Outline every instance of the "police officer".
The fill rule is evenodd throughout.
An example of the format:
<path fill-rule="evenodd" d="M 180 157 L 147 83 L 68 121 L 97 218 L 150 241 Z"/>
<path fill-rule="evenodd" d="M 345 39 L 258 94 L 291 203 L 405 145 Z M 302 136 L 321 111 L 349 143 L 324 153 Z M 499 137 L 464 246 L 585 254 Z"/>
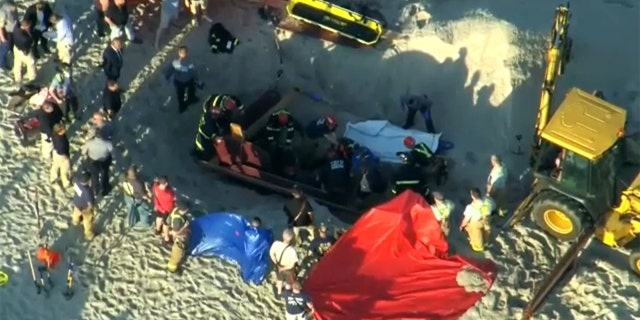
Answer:
<path fill-rule="evenodd" d="M 72 225 L 77 226 L 82 221 L 84 229 L 85 240 L 92 240 L 95 236 L 93 228 L 93 221 L 95 213 L 95 195 L 91 187 L 91 175 L 88 171 L 83 171 L 75 182 L 73 187 L 74 193 L 72 201 L 73 205 L 72 218 Z"/>
<path fill-rule="evenodd" d="M 266 129 L 267 139 L 270 144 L 280 147 L 287 147 L 291 145 L 295 130 L 295 123 L 293 118 L 287 110 L 281 109 L 271 114 L 267 122 Z"/>
<path fill-rule="evenodd" d="M 400 167 L 393 175 L 391 192 L 395 195 L 399 194 L 406 190 L 411 190 L 425 196 L 429 190 L 426 186 L 426 182 L 422 170 L 416 166 L 413 160 L 411 159 L 412 155 L 406 152 L 398 152 L 397 155 L 403 163 Z"/>
<path fill-rule="evenodd" d="M 170 272 L 177 272 L 181 263 L 182 263 L 185 256 L 185 252 L 187 248 L 187 243 L 190 230 L 190 226 L 188 214 L 188 205 L 180 200 L 169 217 L 169 227 L 173 243 L 169 260 L 167 267 Z"/>
<path fill-rule="evenodd" d="M 334 115 L 329 115 L 310 121 L 305 128 L 305 133 L 308 138 L 313 139 L 319 139 L 323 137 L 327 139 L 331 144 L 336 145 L 339 143 L 335 132 L 338 126 L 337 120 Z"/>
<path fill-rule="evenodd" d="M 490 216 L 495 207 L 495 204 L 491 198 L 482 196 L 480 191 L 477 187 L 470 190 L 471 203 L 467 205 L 463 214 L 464 217 L 461 223 L 460 230 L 464 230 L 467 232 L 470 245 L 472 249 L 477 252 L 481 252 L 484 251 L 486 242 L 489 238 L 491 232 L 490 223 Z"/>
<path fill-rule="evenodd" d="M 176 90 L 176 95 L 178 103 L 178 108 L 180 113 L 185 112 L 188 106 L 198 100 L 195 94 L 196 87 L 203 88 L 203 83 L 199 81 L 197 69 L 193 61 L 188 56 L 188 48 L 185 46 L 181 46 L 178 50 L 178 58 L 173 60 L 171 64 L 163 71 L 165 79 L 170 82 L 172 82 Z"/>
<path fill-rule="evenodd" d="M 427 133 L 434 134 L 436 133 L 431 114 L 431 110 L 432 102 L 427 95 L 411 95 L 407 94 L 401 98 L 401 105 L 403 109 L 407 112 L 407 117 L 402 129 L 408 129 L 414 126 L 414 120 L 416 113 L 420 112 L 420 114 L 424 120 Z"/>
<path fill-rule="evenodd" d="M 449 222 L 449 218 L 451 214 L 455 207 L 455 204 L 450 200 L 445 198 L 442 193 L 438 192 L 433 192 L 434 203 L 431 208 L 437 221 L 439 221 L 443 233 L 447 236 L 449 235 L 450 227 Z"/>
<path fill-rule="evenodd" d="M 345 160 L 340 153 L 336 152 L 334 147 L 327 152 L 327 160 L 322 167 L 318 179 L 321 183 L 324 190 L 328 193 L 332 200 L 339 203 L 343 203 L 347 200 L 346 196 L 351 184 L 349 171 Z"/>

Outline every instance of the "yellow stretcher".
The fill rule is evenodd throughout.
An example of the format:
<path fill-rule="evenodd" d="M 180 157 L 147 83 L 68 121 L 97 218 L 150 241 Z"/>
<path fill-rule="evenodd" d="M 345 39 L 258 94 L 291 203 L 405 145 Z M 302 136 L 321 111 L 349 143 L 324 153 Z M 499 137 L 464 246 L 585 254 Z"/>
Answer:
<path fill-rule="evenodd" d="M 322 0 L 291 0 L 286 7 L 286 11 L 290 17 L 321 28 L 328 31 L 356 41 L 365 45 L 374 45 L 379 41 L 383 33 L 383 29 L 380 22 L 365 16 L 361 14 Z"/>

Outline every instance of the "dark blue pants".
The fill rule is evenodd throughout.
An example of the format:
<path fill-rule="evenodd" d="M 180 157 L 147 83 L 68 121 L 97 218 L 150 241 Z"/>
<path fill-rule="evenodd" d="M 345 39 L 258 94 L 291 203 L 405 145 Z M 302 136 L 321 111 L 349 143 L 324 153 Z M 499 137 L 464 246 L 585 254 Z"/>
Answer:
<path fill-rule="evenodd" d="M 11 32 L 8 32 L 5 30 L 6 37 L 7 41 L 3 43 L 0 44 L 0 68 L 9 69 L 10 69 L 10 65 L 8 63 L 8 59 L 7 59 L 9 52 L 12 52 L 13 46 L 13 38 Z"/>

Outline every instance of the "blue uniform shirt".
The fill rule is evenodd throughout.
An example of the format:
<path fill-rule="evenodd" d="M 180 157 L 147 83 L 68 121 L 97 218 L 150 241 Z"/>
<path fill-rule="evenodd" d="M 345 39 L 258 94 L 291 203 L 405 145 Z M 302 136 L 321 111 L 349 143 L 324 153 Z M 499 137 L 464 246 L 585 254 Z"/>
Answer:
<path fill-rule="evenodd" d="M 285 302 L 286 313 L 289 315 L 300 315 L 305 313 L 307 307 L 307 303 L 311 301 L 310 297 L 303 293 L 295 293 L 290 290 L 284 290 L 282 297 L 284 298 Z"/>
<path fill-rule="evenodd" d="M 325 118 L 319 118 L 321 119 L 314 120 L 308 123 L 308 124 L 305 128 L 305 132 L 307 136 L 308 137 L 312 139 L 318 139 L 322 137 L 326 134 L 332 133 L 331 132 L 331 130 L 327 127 Z"/>
<path fill-rule="evenodd" d="M 84 184 L 79 182 L 75 182 L 73 187 L 74 189 L 74 193 L 72 201 L 74 206 L 80 210 L 84 210 L 95 204 L 95 198 L 92 190 L 88 184 Z"/>

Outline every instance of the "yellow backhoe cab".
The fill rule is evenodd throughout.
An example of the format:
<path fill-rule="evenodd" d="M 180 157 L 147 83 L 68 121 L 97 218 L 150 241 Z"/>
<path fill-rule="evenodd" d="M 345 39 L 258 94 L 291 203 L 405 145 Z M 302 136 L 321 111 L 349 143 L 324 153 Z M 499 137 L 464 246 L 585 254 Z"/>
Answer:
<path fill-rule="evenodd" d="M 629 244 L 640 232 L 640 172 L 622 193 L 618 193 L 624 156 L 622 148 L 627 114 L 625 110 L 606 101 L 600 91 L 589 93 L 576 88 L 571 89 L 549 120 L 549 111 L 555 90 L 556 78 L 563 74 L 565 66 L 569 61 L 571 50 L 571 40 L 568 35 L 570 15 L 568 5 L 557 7 L 546 57 L 546 67 L 532 151 L 532 164 L 534 179 L 531 192 L 519 205 L 505 227 L 513 227 L 529 213 L 537 225 L 558 240 L 575 242 L 541 285 L 537 285 L 532 299 L 525 309 L 525 319 L 529 318 L 553 287 L 562 277 L 595 235 L 607 246 L 618 248 Z M 630 254 L 630 267 L 640 275 L 640 253 L 635 251 Z"/>

